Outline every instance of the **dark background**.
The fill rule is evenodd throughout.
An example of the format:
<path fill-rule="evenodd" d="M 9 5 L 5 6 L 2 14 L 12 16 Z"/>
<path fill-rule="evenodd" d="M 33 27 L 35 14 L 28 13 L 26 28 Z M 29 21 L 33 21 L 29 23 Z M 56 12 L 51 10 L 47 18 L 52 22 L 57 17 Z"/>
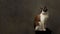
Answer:
<path fill-rule="evenodd" d="M 33 27 L 34 21 L 34 16 L 38 14 L 40 12 L 39 8 L 44 6 L 45 4 L 48 8 L 49 16 L 50 16 L 48 21 L 47 26 L 52 32 L 52 34 L 60 34 L 60 0 L 0 0 L 0 34 L 34 34 L 34 25 Z"/>

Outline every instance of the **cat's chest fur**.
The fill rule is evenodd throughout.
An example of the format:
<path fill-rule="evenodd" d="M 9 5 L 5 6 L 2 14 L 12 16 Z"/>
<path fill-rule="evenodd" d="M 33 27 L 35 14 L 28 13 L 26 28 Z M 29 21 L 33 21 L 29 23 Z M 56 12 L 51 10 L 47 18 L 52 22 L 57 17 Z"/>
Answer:
<path fill-rule="evenodd" d="M 47 20 L 48 16 L 48 14 L 41 13 L 40 16 L 40 20 L 44 22 L 45 21 Z"/>

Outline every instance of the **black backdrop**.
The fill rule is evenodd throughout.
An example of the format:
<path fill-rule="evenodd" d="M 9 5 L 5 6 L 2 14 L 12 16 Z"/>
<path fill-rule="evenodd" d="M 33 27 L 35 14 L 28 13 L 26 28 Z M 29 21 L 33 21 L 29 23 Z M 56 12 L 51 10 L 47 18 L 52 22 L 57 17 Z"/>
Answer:
<path fill-rule="evenodd" d="M 34 18 L 34 16 L 38 14 L 40 12 L 39 8 L 44 6 L 45 4 L 47 5 L 49 13 L 50 18 L 49 19 L 47 25 L 47 26 L 52 32 L 52 34 L 60 34 L 60 1 L 59 3 L 60 0 L 47 0 L 47 4 L 46 4 L 46 0 L 0 0 L 0 34 L 34 34 L 34 29 L 33 24 L 34 20 L 33 22 Z"/>

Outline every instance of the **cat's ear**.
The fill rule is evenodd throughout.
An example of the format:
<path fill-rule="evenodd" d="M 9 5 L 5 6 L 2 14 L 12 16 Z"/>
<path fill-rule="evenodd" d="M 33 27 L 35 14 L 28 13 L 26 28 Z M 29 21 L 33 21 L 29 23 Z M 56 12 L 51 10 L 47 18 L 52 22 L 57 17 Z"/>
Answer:
<path fill-rule="evenodd" d="M 44 6 L 43 11 L 47 12 L 47 10 L 48 10 L 46 6 Z"/>
<path fill-rule="evenodd" d="M 40 7 L 40 11 L 41 13 L 43 8 L 41 7 Z"/>
<path fill-rule="evenodd" d="M 41 11 L 43 8 L 40 7 Z"/>

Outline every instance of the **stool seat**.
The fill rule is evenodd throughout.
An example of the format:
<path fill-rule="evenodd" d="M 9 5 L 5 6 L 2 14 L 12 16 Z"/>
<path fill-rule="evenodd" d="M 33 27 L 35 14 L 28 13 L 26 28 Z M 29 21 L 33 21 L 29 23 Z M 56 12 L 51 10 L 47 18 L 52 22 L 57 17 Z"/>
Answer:
<path fill-rule="evenodd" d="M 35 31 L 35 34 L 51 34 L 52 31 L 47 28 L 46 27 L 46 31 Z"/>

